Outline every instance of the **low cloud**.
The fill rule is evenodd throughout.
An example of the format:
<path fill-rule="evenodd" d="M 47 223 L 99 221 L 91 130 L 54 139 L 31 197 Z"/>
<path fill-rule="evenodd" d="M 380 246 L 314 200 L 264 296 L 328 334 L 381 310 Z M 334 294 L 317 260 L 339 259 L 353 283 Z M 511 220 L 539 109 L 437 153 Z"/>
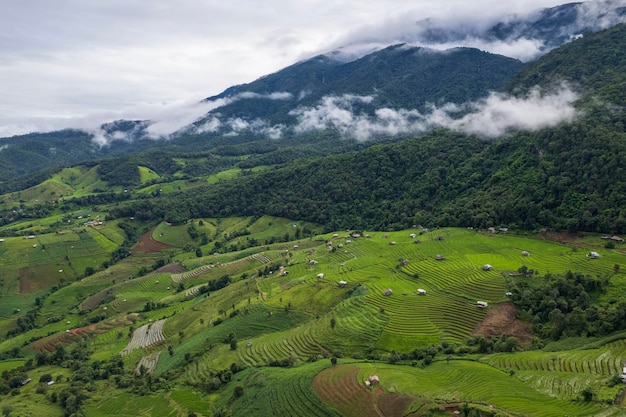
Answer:
<path fill-rule="evenodd" d="M 177 103 L 166 105 L 140 107 L 124 113 L 124 120 L 138 120 L 146 122 L 138 124 L 132 129 L 119 130 L 102 128 L 102 120 L 116 120 L 110 113 L 106 119 L 91 117 L 76 121 L 72 127 L 87 131 L 93 135 L 93 141 L 99 146 L 106 146 L 112 141 L 119 140 L 132 141 L 139 137 L 151 139 L 169 139 L 175 134 L 189 129 L 192 124 L 216 109 L 240 100 L 251 99 L 286 100 L 293 100 L 293 94 L 286 92 L 277 92 L 266 94 L 261 94 L 250 92 L 243 92 L 233 96 L 219 99 Z M 218 116 L 212 116 L 209 120 L 193 130 L 197 133 L 215 132 L 221 128 L 227 128 L 232 133 L 236 134 L 247 129 L 266 131 L 269 137 L 278 138 L 277 133 L 280 129 L 266 126 L 264 122 L 258 121 L 249 122 L 242 119 L 236 118 L 225 121 L 221 121 Z M 94 127 L 94 120 L 99 120 L 98 127 Z"/>
<path fill-rule="evenodd" d="M 246 99 L 259 99 L 282 100 L 289 100 L 293 98 L 292 94 L 288 92 L 275 92 L 267 94 L 260 94 L 252 92 L 245 92 L 235 95 L 231 100 Z"/>
<path fill-rule="evenodd" d="M 431 106 L 431 111 L 423 113 L 415 110 L 383 108 L 377 109 L 371 114 L 354 111 L 354 103 L 370 103 L 373 98 L 356 96 L 324 97 L 319 105 L 311 108 L 300 108 L 290 113 L 299 120 L 294 130 L 298 133 L 312 130 L 337 129 L 342 135 L 359 140 L 366 140 L 376 136 L 391 136 L 417 134 L 440 127 L 448 128 L 488 139 L 494 139 L 514 130 L 534 131 L 561 123 L 572 121 L 578 115 L 573 105 L 578 96 L 570 87 L 564 85 L 556 91 L 544 94 L 536 87 L 525 97 L 513 97 L 497 93 L 490 94 L 486 99 L 460 106 L 452 104 L 441 106 Z"/>
<path fill-rule="evenodd" d="M 442 126 L 487 138 L 497 138 L 512 130 L 534 131 L 556 125 L 563 122 L 572 122 L 578 114 L 573 104 L 579 96 L 568 86 L 564 85 L 556 91 L 546 94 L 542 94 L 540 88 L 533 89 L 528 96 L 522 98 L 493 93 L 488 98 L 467 106 L 472 112 L 459 119 L 452 119 L 445 110 L 435 109 L 430 119 Z"/>
<path fill-rule="evenodd" d="M 571 5 L 575 18 L 568 22 L 567 15 L 558 27 L 534 28 L 535 21 L 545 17 L 546 6 L 556 6 L 564 3 L 556 1 L 545 2 L 541 5 L 537 2 L 527 2 L 526 6 L 511 13 L 510 4 L 503 2 L 483 7 L 468 3 L 442 12 L 425 15 L 423 10 L 406 11 L 401 15 L 390 18 L 380 23 L 359 28 L 345 35 L 334 43 L 332 56 L 344 61 L 354 60 L 391 44 L 405 43 L 412 46 L 420 46 L 440 50 L 444 50 L 456 47 L 472 47 L 518 59 L 526 62 L 537 58 L 559 44 L 546 45 L 542 39 L 546 36 L 552 38 L 574 39 L 588 31 L 598 31 L 626 21 L 625 0 L 594 0 Z M 498 38 L 493 34 L 500 32 L 506 36 Z"/>
<path fill-rule="evenodd" d="M 197 134 L 208 133 L 221 133 L 227 136 L 235 136 L 245 131 L 251 131 L 257 134 L 266 136 L 272 139 L 277 139 L 281 138 L 285 129 L 284 125 L 277 125 L 271 126 L 266 122 L 260 119 L 256 119 L 248 121 L 238 117 L 221 120 L 219 115 L 213 115 L 207 120 L 190 131 Z"/>
<path fill-rule="evenodd" d="M 578 96 L 568 85 L 562 85 L 557 90 L 548 92 L 535 88 L 525 97 L 514 97 L 499 93 L 492 93 L 484 99 L 462 105 L 448 104 L 440 106 L 431 105 L 428 111 L 423 112 L 413 109 L 372 108 L 374 96 L 344 95 L 323 97 L 316 106 L 298 108 L 288 113 L 297 120 L 293 129 L 280 124 L 274 126 L 262 119 L 249 120 L 238 117 L 223 118 L 216 110 L 237 100 L 260 98 L 267 99 L 290 100 L 294 97 L 288 93 L 260 94 L 245 92 L 229 98 L 170 106 L 152 110 L 149 118 L 134 118 L 145 122 L 136 122 L 132 127 L 116 128 L 114 123 L 97 129 L 88 130 L 94 135 L 94 143 L 100 146 L 107 146 L 111 141 L 120 140 L 131 141 L 137 138 L 167 139 L 183 131 L 196 134 L 210 133 L 228 136 L 235 136 L 248 132 L 274 139 L 282 138 L 289 129 L 298 134 L 314 130 L 335 129 L 343 136 L 362 141 L 375 137 L 419 134 L 441 127 L 447 128 L 489 139 L 500 137 L 513 130 L 533 131 L 560 123 L 572 121 L 578 115 L 573 105 Z"/>

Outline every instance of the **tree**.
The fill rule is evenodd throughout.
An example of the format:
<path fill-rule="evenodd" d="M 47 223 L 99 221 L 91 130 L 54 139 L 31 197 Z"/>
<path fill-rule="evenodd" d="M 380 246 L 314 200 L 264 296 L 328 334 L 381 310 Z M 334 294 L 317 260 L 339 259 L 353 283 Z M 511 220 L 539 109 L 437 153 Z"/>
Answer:
<path fill-rule="evenodd" d="M 244 392 L 244 388 L 243 387 L 238 385 L 234 389 L 234 394 L 235 398 L 239 398 L 239 397 L 243 396 Z"/>
<path fill-rule="evenodd" d="M 337 363 L 337 358 L 333 356 L 333 357 L 330 358 L 330 361 L 333 366 L 335 366 Z"/>
<path fill-rule="evenodd" d="M 237 348 L 237 340 L 238 339 L 234 338 L 230 340 L 230 349 L 232 350 L 236 350 Z"/>
<path fill-rule="evenodd" d="M 199 246 L 195 251 L 196 257 L 201 257 L 203 256 L 202 251 L 202 250 Z"/>
<path fill-rule="evenodd" d="M 2 415 L 5 417 L 9 417 L 13 410 L 13 407 L 9 405 L 6 405 L 2 406 Z"/>
<path fill-rule="evenodd" d="M 595 394 L 593 390 L 589 387 L 587 387 L 581 391 L 581 393 L 584 402 L 590 402 L 592 401 Z"/>
<path fill-rule="evenodd" d="M 331 318 L 330 323 L 331 329 L 332 327 L 333 331 L 336 325 L 336 320 L 335 318 Z"/>

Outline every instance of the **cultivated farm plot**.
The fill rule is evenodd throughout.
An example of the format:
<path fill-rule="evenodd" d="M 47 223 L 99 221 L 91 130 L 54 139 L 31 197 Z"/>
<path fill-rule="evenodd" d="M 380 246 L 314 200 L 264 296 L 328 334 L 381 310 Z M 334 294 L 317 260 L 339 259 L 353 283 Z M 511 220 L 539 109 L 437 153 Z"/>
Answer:
<path fill-rule="evenodd" d="M 123 356 L 130 354 L 133 350 L 150 347 L 151 346 L 166 341 L 162 331 L 166 319 L 162 319 L 155 322 L 143 325 L 136 329 L 133 333 L 133 335 L 127 346 L 119 353 Z"/>
<path fill-rule="evenodd" d="M 337 266 L 337 270 L 325 271 L 325 279 L 342 279 L 350 283 L 357 282 L 369 287 L 368 302 L 388 314 L 390 319 L 377 344 L 378 349 L 408 351 L 415 347 L 444 342 L 462 343 L 469 337 L 472 331 L 485 316 L 486 311 L 475 306 L 478 300 L 491 304 L 506 301 L 506 279 L 521 266 L 546 272 L 563 273 L 571 269 L 594 275 L 603 267 L 585 257 L 584 251 L 577 251 L 566 245 L 506 234 L 491 235 L 463 229 L 440 229 L 419 235 L 420 243 L 415 243 L 406 231 L 388 233 L 386 238 L 376 233 L 370 238 L 358 238 L 347 244 L 345 238 L 331 238 L 335 247 L 340 241 L 345 246 L 318 258 Z M 613 260 L 608 253 L 603 265 L 609 271 L 613 265 Z M 483 271 L 481 266 L 488 263 L 494 267 L 492 271 Z M 426 296 L 416 296 L 417 288 L 426 290 Z M 392 296 L 381 295 L 387 288 L 392 290 Z M 532 256 L 523 256 L 522 251 L 529 251 Z M 436 260 L 437 255 L 442 255 L 445 260 Z"/>
<path fill-rule="evenodd" d="M 252 415 L 264 416 L 274 415 L 286 416 L 337 417 L 341 416 L 332 407 L 324 403 L 312 388 L 312 382 L 315 375 L 330 364 L 325 361 L 320 361 L 297 368 L 277 368 L 253 369 L 236 374 L 236 382 L 244 387 L 246 394 L 232 403 L 232 414 L 237 416 Z"/>
<path fill-rule="evenodd" d="M 158 363 L 161 351 L 153 352 L 147 355 L 142 357 L 135 368 L 134 373 L 138 375 L 146 374 L 150 374 L 154 372 Z"/>
<path fill-rule="evenodd" d="M 514 370 L 518 377 L 537 389 L 556 397 L 572 400 L 579 398 L 581 390 L 591 386 L 601 399 L 611 401 L 623 387 L 619 386 L 612 389 L 606 386 L 606 382 L 611 376 L 622 375 L 622 362 L 626 356 L 626 340 L 622 339 L 607 344 L 597 349 L 574 350 L 555 352 L 531 351 L 508 354 L 503 353 L 486 356 L 481 360 L 492 366 L 505 370 Z"/>
<path fill-rule="evenodd" d="M 238 259 L 227 263 L 223 263 L 219 265 L 213 264 L 204 265 L 187 272 L 171 275 L 171 280 L 178 284 L 186 282 L 188 280 L 201 277 L 206 278 L 217 277 L 228 274 L 230 275 L 247 270 L 254 264 L 260 262 L 252 255 L 245 258 Z"/>
<path fill-rule="evenodd" d="M 85 407 L 85 414 L 90 416 L 105 417 L 135 417 L 139 416 L 162 417 L 171 417 L 177 415 L 176 411 L 162 394 L 147 396 L 138 396 L 127 393 L 123 393 L 113 396 L 103 396 L 94 401 L 89 401 Z"/>
<path fill-rule="evenodd" d="M 595 404 L 580 402 L 573 402 L 551 397 L 532 388 L 521 381 L 491 367 L 476 362 L 458 360 L 447 363 L 443 361 L 435 362 L 423 369 L 414 367 L 364 363 L 344 365 L 327 369 L 324 373 L 345 372 L 342 367 L 359 367 L 357 383 L 362 384 L 371 375 L 378 375 L 382 390 L 393 393 L 398 392 L 420 398 L 421 403 L 425 399 L 439 403 L 457 403 L 464 401 L 472 403 L 493 405 L 495 410 L 505 410 L 514 415 L 520 415 L 536 417 L 550 417 L 558 415 L 579 416 L 592 416 L 605 415 L 618 416 L 619 410 L 615 409 L 607 411 Z M 326 381 L 340 381 L 341 378 L 331 378 Z M 354 404 L 355 409 L 360 405 Z M 335 390 L 340 391 L 338 385 Z"/>

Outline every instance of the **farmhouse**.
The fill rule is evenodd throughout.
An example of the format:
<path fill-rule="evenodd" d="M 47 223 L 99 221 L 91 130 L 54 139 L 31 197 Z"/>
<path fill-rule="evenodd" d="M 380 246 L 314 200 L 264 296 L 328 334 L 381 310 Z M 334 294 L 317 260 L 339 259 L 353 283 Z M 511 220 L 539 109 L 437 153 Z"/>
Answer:
<path fill-rule="evenodd" d="M 512 292 L 506 292 L 505 295 L 509 297 L 513 295 Z"/>
<path fill-rule="evenodd" d="M 390 244 L 388 245 L 396 245 L 396 241 L 392 241 L 388 243 Z"/>
<path fill-rule="evenodd" d="M 388 288 L 384 290 L 383 293 L 384 296 L 389 296 L 393 294 L 393 291 L 390 289 Z"/>
<path fill-rule="evenodd" d="M 599 253 L 595 252 L 596 251 L 592 251 L 587 254 L 588 259 L 589 258 L 592 259 L 596 259 L 600 258 L 600 257 Z"/>
<path fill-rule="evenodd" d="M 478 301 L 477 300 L 476 305 L 481 308 L 485 308 L 488 307 L 488 303 L 483 301 Z"/>
<path fill-rule="evenodd" d="M 318 279 L 323 279 L 324 277 L 324 273 L 318 273 L 317 276 Z"/>
<path fill-rule="evenodd" d="M 420 289 L 417 290 L 418 295 L 426 295 L 426 290 L 420 288 Z"/>
<path fill-rule="evenodd" d="M 442 255 L 438 254 L 437 256 L 436 254 L 435 260 L 440 261 L 444 260 L 446 258 Z"/>
<path fill-rule="evenodd" d="M 370 377 L 369 375 L 368 382 L 372 385 L 379 384 L 379 377 L 376 375 L 371 375 Z"/>
<path fill-rule="evenodd" d="M 482 270 L 486 271 L 490 271 L 494 269 L 493 268 L 490 264 L 485 264 L 482 266 Z"/>
<path fill-rule="evenodd" d="M 342 280 L 338 282 L 338 286 L 341 288 L 345 287 L 347 285 L 347 281 Z"/>
<path fill-rule="evenodd" d="M 310 265 L 314 265 L 318 264 L 318 261 L 314 260 L 309 260 L 308 264 Z"/>
<path fill-rule="evenodd" d="M 527 251 L 522 251 L 522 256 L 530 256 L 530 253 Z"/>

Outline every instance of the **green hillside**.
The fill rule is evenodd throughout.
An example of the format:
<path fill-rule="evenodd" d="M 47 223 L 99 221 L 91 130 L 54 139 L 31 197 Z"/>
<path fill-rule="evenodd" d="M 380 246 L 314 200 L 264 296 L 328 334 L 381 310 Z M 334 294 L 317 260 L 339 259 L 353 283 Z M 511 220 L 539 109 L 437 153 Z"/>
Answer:
<path fill-rule="evenodd" d="M 331 130 L 269 143 L 247 135 L 220 137 L 202 144 L 202 153 L 183 148 L 179 137 L 156 151 L 139 142 L 137 154 L 127 155 L 122 144 L 112 145 L 105 159 L 73 166 L 65 153 L 59 167 L 44 174 L 15 178 L 1 184 L 0 207 L 0 408 L 5 416 L 77 417 L 82 416 L 426 416 L 530 417 L 626 415 L 623 369 L 626 358 L 626 242 L 626 187 L 621 160 L 626 159 L 623 99 L 625 25 L 586 35 L 527 65 L 508 88 L 521 96 L 535 85 L 559 86 L 563 80 L 576 86 L 578 119 L 532 133 L 514 131 L 492 142 L 442 129 L 411 139 L 363 144 L 340 138 Z M 75 132 L 65 132 L 85 159 L 85 137 Z M 399 56 L 398 66 L 415 50 L 395 47 L 381 53 Z M 386 76 L 395 70 L 374 59 L 371 66 L 382 65 Z M 24 144 L 43 159 L 33 141 Z M 279 82 L 270 76 L 256 86 Z M 327 66 L 310 62 L 319 71 Z M 207 138 L 187 137 L 193 143 Z M 140 122 L 125 122 L 130 129 Z"/>

